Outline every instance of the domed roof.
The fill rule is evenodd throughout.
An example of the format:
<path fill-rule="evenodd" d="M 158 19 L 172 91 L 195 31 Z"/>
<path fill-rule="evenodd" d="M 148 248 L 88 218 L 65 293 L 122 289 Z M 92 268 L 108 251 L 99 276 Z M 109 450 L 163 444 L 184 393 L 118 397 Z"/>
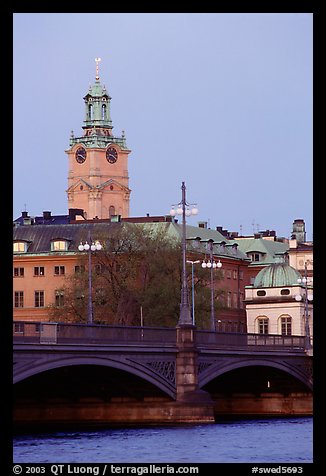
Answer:
<path fill-rule="evenodd" d="M 260 270 L 255 279 L 253 285 L 255 288 L 262 287 L 270 287 L 289 286 L 298 284 L 298 278 L 302 278 L 300 274 L 296 269 L 285 263 L 274 263 Z"/>

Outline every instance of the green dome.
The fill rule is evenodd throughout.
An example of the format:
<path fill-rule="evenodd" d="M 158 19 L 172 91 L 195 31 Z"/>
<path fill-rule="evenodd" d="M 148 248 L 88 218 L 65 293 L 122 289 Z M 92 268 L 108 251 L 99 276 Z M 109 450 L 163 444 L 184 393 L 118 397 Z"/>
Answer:
<path fill-rule="evenodd" d="M 274 287 L 285 286 L 289 286 L 298 284 L 298 279 L 301 278 L 301 274 L 294 268 L 287 264 L 283 263 L 274 263 L 262 269 L 257 275 L 254 281 L 253 287 L 258 288 Z"/>

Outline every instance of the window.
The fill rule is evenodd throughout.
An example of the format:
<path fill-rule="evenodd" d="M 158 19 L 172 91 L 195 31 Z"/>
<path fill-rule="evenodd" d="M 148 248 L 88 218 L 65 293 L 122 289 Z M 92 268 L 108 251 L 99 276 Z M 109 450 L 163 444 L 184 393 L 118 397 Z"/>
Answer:
<path fill-rule="evenodd" d="M 62 307 L 64 304 L 64 291 L 62 290 L 55 290 L 55 306 L 58 307 Z"/>
<path fill-rule="evenodd" d="M 244 293 L 242 292 L 240 292 L 240 308 L 243 309 L 244 307 Z"/>
<path fill-rule="evenodd" d="M 83 265 L 76 265 L 75 268 L 75 273 L 84 273 L 85 271 L 85 266 Z"/>
<path fill-rule="evenodd" d="M 22 267 L 15 267 L 14 270 L 14 277 L 24 277 L 24 268 Z"/>
<path fill-rule="evenodd" d="M 252 260 L 250 261 L 256 262 L 260 261 L 260 253 L 248 253 L 248 257 Z"/>
<path fill-rule="evenodd" d="M 103 266 L 100 264 L 96 264 L 95 267 L 95 273 L 99 275 L 101 275 L 103 272 Z"/>
<path fill-rule="evenodd" d="M 102 104 L 102 120 L 105 120 L 106 118 L 106 105 L 104 104 Z"/>
<path fill-rule="evenodd" d="M 239 279 L 242 280 L 243 280 L 244 276 L 244 272 L 241 270 L 239 270 Z"/>
<path fill-rule="evenodd" d="M 14 307 L 17 308 L 23 308 L 24 306 L 24 292 L 22 291 L 15 291 L 14 300 Z"/>
<path fill-rule="evenodd" d="M 109 209 L 109 216 L 110 218 L 116 214 L 115 212 L 115 208 L 114 206 L 110 206 Z"/>
<path fill-rule="evenodd" d="M 238 307 L 238 298 L 237 293 L 233 293 L 233 307 L 236 308 Z"/>
<path fill-rule="evenodd" d="M 57 275 L 64 275 L 65 273 L 65 266 L 55 266 L 54 269 L 54 274 Z"/>
<path fill-rule="evenodd" d="M 107 298 L 107 294 L 105 289 L 103 288 L 99 288 L 95 290 L 95 295 L 96 303 L 99 305 L 106 305 L 108 301 Z"/>
<path fill-rule="evenodd" d="M 23 334 L 24 332 L 24 323 L 16 323 L 18 322 L 14 323 L 14 333 L 16 334 L 20 333 L 18 334 Z"/>
<path fill-rule="evenodd" d="M 92 104 L 89 104 L 88 109 L 88 119 L 92 121 L 93 117 L 93 108 Z"/>
<path fill-rule="evenodd" d="M 227 276 L 227 279 L 231 279 L 231 270 L 227 270 L 226 272 Z"/>
<path fill-rule="evenodd" d="M 257 296 L 266 296 L 266 291 L 262 290 L 258 290 L 260 291 L 257 291 Z"/>
<path fill-rule="evenodd" d="M 283 295 L 288 295 L 290 294 L 290 290 L 288 289 L 281 289 L 280 294 Z"/>
<path fill-rule="evenodd" d="M 233 279 L 237 279 L 238 275 L 237 270 L 233 270 Z"/>
<path fill-rule="evenodd" d="M 268 326 L 269 322 L 268 318 L 258 318 L 258 333 L 261 334 L 268 334 Z"/>
<path fill-rule="evenodd" d="M 232 303 L 231 301 L 232 299 L 232 294 L 233 293 L 229 292 L 227 294 L 227 307 L 230 308 Z"/>
<path fill-rule="evenodd" d="M 291 335 L 292 333 L 292 318 L 289 316 L 281 316 L 281 334 L 284 335 Z"/>
<path fill-rule="evenodd" d="M 23 253 L 27 251 L 27 243 L 25 242 L 14 242 L 13 245 L 13 252 L 16 253 Z"/>
<path fill-rule="evenodd" d="M 69 244 L 67 240 L 56 240 L 51 242 L 51 251 L 67 251 L 68 249 L 68 244 Z"/>
<path fill-rule="evenodd" d="M 44 276 L 45 272 L 44 274 L 44 267 L 34 267 L 34 276 Z"/>
<path fill-rule="evenodd" d="M 35 307 L 44 307 L 44 291 L 35 291 L 35 295 L 34 293 L 35 299 L 34 298 L 35 303 Z"/>

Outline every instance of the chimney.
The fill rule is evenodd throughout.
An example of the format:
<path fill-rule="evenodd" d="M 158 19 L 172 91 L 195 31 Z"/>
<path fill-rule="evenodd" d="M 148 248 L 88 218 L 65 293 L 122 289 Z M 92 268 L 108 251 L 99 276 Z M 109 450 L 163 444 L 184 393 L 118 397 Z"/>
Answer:
<path fill-rule="evenodd" d="M 28 216 L 28 212 L 26 211 L 22 211 L 22 218 L 27 218 Z"/>
<path fill-rule="evenodd" d="M 76 216 L 80 216 L 85 219 L 84 212 L 84 210 L 83 209 L 73 208 L 69 208 L 68 212 L 69 214 L 69 221 L 76 220 L 77 220 Z"/>
<path fill-rule="evenodd" d="M 51 211 L 43 211 L 43 219 L 46 220 L 50 220 L 51 218 Z"/>
<path fill-rule="evenodd" d="M 205 221 L 199 221 L 198 223 L 198 227 L 200 228 L 204 228 L 207 229 L 207 222 Z"/>

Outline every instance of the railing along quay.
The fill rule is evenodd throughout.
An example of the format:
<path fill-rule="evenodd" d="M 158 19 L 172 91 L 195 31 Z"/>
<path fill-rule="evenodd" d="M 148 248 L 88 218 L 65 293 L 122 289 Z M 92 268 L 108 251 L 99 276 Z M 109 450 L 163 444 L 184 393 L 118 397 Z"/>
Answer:
<path fill-rule="evenodd" d="M 120 344 L 127 345 L 167 345 L 172 346 L 176 345 L 176 329 L 134 326 L 121 326 L 99 325 L 52 323 L 17 321 L 13 323 L 13 342 L 18 344 L 55 344 L 108 345 Z M 196 343 L 199 349 L 221 349 L 227 351 L 241 350 L 246 351 L 276 351 L 303 352 L 305 348 L 305 336 L 288 335 L 218 332 L 195 330 Z"/>

